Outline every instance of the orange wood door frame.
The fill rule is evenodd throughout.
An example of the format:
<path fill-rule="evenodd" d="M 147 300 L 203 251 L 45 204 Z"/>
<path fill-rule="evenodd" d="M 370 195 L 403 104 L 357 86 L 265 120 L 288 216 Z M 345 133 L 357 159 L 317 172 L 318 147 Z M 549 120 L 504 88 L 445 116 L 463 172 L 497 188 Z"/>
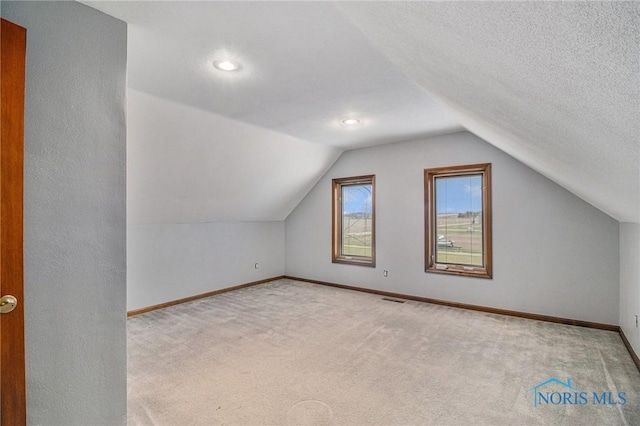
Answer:
<path fill-rule="evenodd" d="M 23 155 L 24 133 L 24 105 L 26 46 L 26 29 L 2 19 L 1 23 L 0 52 L 1 83 L 0 90 L 1 125 L 0 158 L 0 296 L 13 295 L 19 300 L 15 308 L 11 313 L 0 314 L 0 424 L 5 425 L 26 425 L 25 347 L 24 343 L 23 238 Z"/>

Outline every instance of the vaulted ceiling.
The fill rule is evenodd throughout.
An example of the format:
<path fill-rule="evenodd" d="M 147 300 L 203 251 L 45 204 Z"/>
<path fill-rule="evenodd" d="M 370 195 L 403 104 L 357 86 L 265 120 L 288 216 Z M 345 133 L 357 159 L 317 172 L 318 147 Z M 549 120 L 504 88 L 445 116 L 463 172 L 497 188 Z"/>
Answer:
<path fill-rule="evenodd" d="M 129 217 L 132 222 L 184 222 L 226 220 L 283 220 L 342 151 L 467 129 L 553 180 L 620 221 L 640 222 L 640 8 L 638 2 L 585 3 L 543 2 L 128 2 L 84 2 L 129 23 L 128 62 L 129 110 L 128 167 Z M 213 68 L 212 61 L 225 58 L 240 62 L 242 71 L 227 73 Z M 360 124 L 351 127 L 341 123 L 347 117 L 359 118 Z"/>

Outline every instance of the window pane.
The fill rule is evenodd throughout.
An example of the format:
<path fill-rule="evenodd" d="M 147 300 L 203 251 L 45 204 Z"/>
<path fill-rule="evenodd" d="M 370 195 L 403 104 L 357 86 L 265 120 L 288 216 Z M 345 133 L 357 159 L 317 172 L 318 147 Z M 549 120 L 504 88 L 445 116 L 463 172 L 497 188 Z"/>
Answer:
<path fill-rule="evenodd" d="M 435 249 L 436 257 L 436 263 L 444 263 L 474 266 L 484 266 L 483 244 L 482 174 L 448 177 L 435 177 L 436 218 L 435 227 L 436 245 Z"/>
<path fill-rule="evenodd" d="M 372 229 L 373 225 L 372 216 L 372 184 L 358 184 L 356 185 L 343 185 L 341 197 L 342 201 L 342 235 L 341 254 L 345 256 L 361 256 L 372 257 Z"/>
<path fill-rule="evenodd" d="M 333 212 L 332 225 L 332 262 L 358 265 L 371 267 L 375 267 L 375 175 L 360 176 L 332 179 Z"/>

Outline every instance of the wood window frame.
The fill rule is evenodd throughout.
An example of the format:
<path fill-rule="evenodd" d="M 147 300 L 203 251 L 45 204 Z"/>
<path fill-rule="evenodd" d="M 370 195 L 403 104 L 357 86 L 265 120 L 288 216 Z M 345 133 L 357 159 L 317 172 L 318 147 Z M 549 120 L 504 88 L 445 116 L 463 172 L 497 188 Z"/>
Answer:
<path fill-rule="evenodd" d="M 337 178 L 332 180 L 332 262 L 346 264 L 375 267 L 376 263 L 375 240 L 375 175 L 366 175 L 361 176 L 342 178 Z M 343 206 L 342 199 L 342 187 L 352 185 L 361 185 L 364 184 L 370 184 L 372 189 L 371 194 L 371 256 L 342 255 L 342 220 L 343 216 L 342 212 Z"/>
<path fill-rule="evenodd" d="M 491 202 L 492 196 L 491 163 L 476 164 L 424 169 L 425 207 L 425 272 L 492 279 L 493 275 L 492 259 L 492 206 Z M 483 259 L 484 266 L 479 267 L 449 263 L 435 263 L 437 238 L 436 225 L 435 178 L 440 177 L 455 177 L 481 174 L 483 178 L 482 185 Z"/>

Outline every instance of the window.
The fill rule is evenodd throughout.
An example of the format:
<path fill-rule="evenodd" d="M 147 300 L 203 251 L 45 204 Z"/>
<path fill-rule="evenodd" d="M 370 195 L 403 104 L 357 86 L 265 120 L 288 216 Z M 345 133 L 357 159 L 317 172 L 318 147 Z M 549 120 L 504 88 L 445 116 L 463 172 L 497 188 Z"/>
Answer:
<path fill-rule="evenodd" d="M 334 179 L 332 188 L 333 194 L 332 251 L 332 262 L 337 263 L 344 263 L 368 266 L 375 266 L 375 175 Z"/>
<path fill-rule="evenodd" d="M 425 169 L 425 194 L 426 272 L 462 275 L 488 278 L 492 278 L 491 197 L 491 164 L 478 164 L 474 165 Z"/>

